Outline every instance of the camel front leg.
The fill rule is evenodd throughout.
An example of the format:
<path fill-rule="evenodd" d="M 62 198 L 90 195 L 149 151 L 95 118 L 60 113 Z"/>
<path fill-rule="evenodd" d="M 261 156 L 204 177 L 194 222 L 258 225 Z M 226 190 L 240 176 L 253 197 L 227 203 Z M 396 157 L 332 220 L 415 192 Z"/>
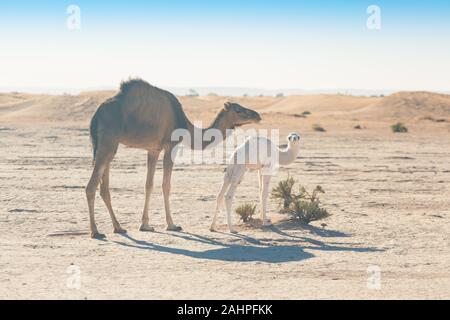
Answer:
<path fill-rule="evenodd" d="M 230 186 L 225 196 L 225 200 L 227 215 L 227 222 L 229 229 L 230 232 L 235 234 L 238 232 L 234 229 L 233 225 L 232 218 L 232 204 L 235 192 L 237 188 L 238 184 L 238 182 L 233 181 Z"/>
<path fill-rule="evenodd" d="M 262 218 L 262 225 L 265 226 L 269 226 L 271 225 L 271 221 L 267 218 L 267 213 L 266 215 L 267 209 L 267 204 L 269 189 L 270 182 L 271 176 L 269 175 L 262 175 L 262 187 L 261 198 Z"/>
<path fill-rule="evenodd" d="M 237 233 L 233 226 L 232 219 L 232 204 L 235 193 L 237 188 L 239 184 L 242 180 L 246 169 L 245 165 L 234 165 L 227 170 L 227 174 L 229 181 L 230 186 L 225 196 L 225 200 L 227 215 L 227 221 L 229 229 L 231 233 Z"/>
<path fill-rule="evenodd" d="M 162 185 L 165 209 L 167 226 L 167 231 L 179 231 L 183 229 L 179 226 L 176 226 L 173 222 L 172 215 L 171 217 L 170 203 L 169 199 L 170 197 L 171 181 L 171 177 L 173 166 L 172 154 L 171 150 L 166 150 L 164 156 L 163 164 L 164 170 L 163 177 L 163 181 Z"/>
<path fill-rule="evenodd" d="M 145 189 L 145 201 L 142 218 L 142 223 L 139 229 L 141 231 L 148 231 L 153 232 L 154 228 L 149 225 L 149 220 L 148 213 L 150 197 L 153 190 L 154 180 L 155 171 L 158 158 L 158 155 L 154 155 L 148 152 L 147 159 L 147 175 Z"/>

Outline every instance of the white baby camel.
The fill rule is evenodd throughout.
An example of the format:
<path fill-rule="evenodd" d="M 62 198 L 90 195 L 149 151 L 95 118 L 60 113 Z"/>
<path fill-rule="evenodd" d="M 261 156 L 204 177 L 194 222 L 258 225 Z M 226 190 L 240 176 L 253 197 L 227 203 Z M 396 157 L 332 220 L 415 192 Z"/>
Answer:
<path fill-rule="evenodd" d="M 251 137 L 236 149 L 230 159 L 230 163 L 227 168 L 224 177 L 224 181 L 217 198 L 216 208 L 212 224 L 210 230 L 215 232 L 218 212 L 223 208 L 224 197 L 227 214 L 227 221 L 229 229 L 231 233 L 237 233 L 233 228 L 231 211 L 233 198 L 238 185 L 241 182 L 247 168 L 258 170 L 259 180 L 259 194 L 261 209 L 261 217 L 263 222 L 263 226 L 267 226 L 271 224 L 266 215 L 270 178 L 276 171 L 280 165 L 288 165 L 294 162 L 300 150 L 300 135 L 297 133 L 290 133 L 287 138 L 289 146 L 285 149 L 280 149 L 269 139 L 262 137 Z M 256 150 L 254 146 L 258 146 Z"/>

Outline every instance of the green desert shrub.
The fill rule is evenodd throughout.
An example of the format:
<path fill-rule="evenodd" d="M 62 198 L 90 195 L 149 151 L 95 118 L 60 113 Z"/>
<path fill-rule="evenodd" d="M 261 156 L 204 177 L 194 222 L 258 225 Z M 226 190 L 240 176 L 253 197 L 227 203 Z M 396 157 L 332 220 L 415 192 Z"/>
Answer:
<path fill-rule="evenodd" d="M 300 193 L 296 196 L 294 201 L 291 204 L 289 208 L 290 213 L 294 216 L 294 218 L 299 220 L 303 223 L 308 224 L 313 221 L 321 220 L 330 216 L 329 212 L 325 209 L 321 207 L 319 195 L 324 192 L 321 186 L 316 186 L 312 193 L 308 193 L 304 187 L 300 187 Z"/>
<path fill-rule="evenodd" d="M 253 205 L 249 203 L 246 203 L 239 206 L 235 209 L 236 215 L 237 213 L 240 217 L 240 218 L 244 223 L 249 221 L 253 219 L 253 215 L 255 214 L 256 209 L 256 205 Z"/>
<path fill-rule="evenodd" d="M 319 132 L 324 132 L 326 131 L 322 126 L 318 124 L 314 124 L 313 126 L 313 130 Z"/>
<path fill-rule="evenodd" d="M 407 128 L 403 123 L 399 122 L 391 126 L 392 131 L 395 133 L 404 133 L 408 132 L 408 130 Z"/>
<path fill-rule="evenodd" d="M 294 199 L 294 195 L 293 188 L 296 182 L 294 178 L 288 176 L 288 178 L 279 182 L 276 187 L 272 189 L 272 193 L 271 194 L 273 198 L 280 200 L 281 201 L 283 205 L 283 209 L 288 209 L 290 205 Z"/>
<path fill-rule="evenodd" d="M 189 91 L 187 95 L 189 97 L 198 97 L 199 95 L 199 93 L 194 89 L 189 89 Z"/>
<path fill-rule="evenodd" d="M 307 111 L 305 111 L 303 112 L 299 114 L 300 113 L 293 114 L 294 117 L 305 118 L 307 118 L 307 116 L 311 115 L 311 112 Z"/>
<path fill-rule="evenodd" d="M 291 214 L 295 219 L 303 223 L 308 224 L 313 221 L 323 219 L 331 215 L 326 209 L 322 208 L 320 200 L 320 194 L 326 193 L 325 192 L 322 187 L 318 186 L 310 193 L 301 185 L 298 193 L 294 192 L 294 186 L 296 182 L 294 178 L 288 177 L 287 179 L 280 181 L 276 187 L 272 191 L 272 197 L 281 200 L 283 207 L 282 212 Z"/>

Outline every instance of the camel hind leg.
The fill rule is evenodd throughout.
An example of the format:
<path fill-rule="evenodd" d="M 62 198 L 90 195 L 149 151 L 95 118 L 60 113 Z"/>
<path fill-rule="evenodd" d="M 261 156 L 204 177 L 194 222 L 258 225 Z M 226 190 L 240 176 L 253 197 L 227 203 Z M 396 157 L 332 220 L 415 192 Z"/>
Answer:
<path fill-rule="evenodd" d="M 216 206 L 214 215 L 212 223 L 210 227 L 210 231 L 214 232 L 216 230 L 217 218 L 218 214 L 223 207 L 224 201 L 224 197 L 227 190 L 230 185 L 231 181 L 230 178 L 227 173 L 225 173 L 224 178 L 224 180 L 221 189 L 218 194 L 216 201 Z"/>
<path fill-rule="evenodd" d="M 179 231 L 183 229 L 179 226 L 175 225 L 172 218 L 170 206 L 170 200 L 171 180 L 171 176 L 173 168 L 172 149 L 167 149 L 164 154 L 163 165 L 163 181 L 162 185 L 164 201 L 166 217 L 167 229 L 169 231 Z"/>
<path fill-rule="evenodd" d="M 115 233 L 126 233 L 126 230 L 121 227 L 115 216 L 112 206 L 111 201 L 111 197 L 109 189 L 109 178 L 110 164 L 108 164 L 105 169 L 103 175 L 102 179 L 100 183 L 100 193 L 103 200 L 107 208 L 111 218 L 113 224 L 114 232 Z"/>
<path fill-rule="evenodd" d="M 155 229 L 149 225 L 149 220 L 148 213 L 150 197 L 153 190 L 154 178 L 156 166 L 158 158 L 158 155 L 153 155 L 155 154 L 148 153 L 147 158 L 147 175 L 145 189 L 145 200 L 142 218 L 142 222 L 139 231 L 149 231 L 151 232 Z"/>
<path fill-rule="evenodd" d="M 263 210 L 262 205 L 263 201 L 262 197 L 263 185 L 263 180 L 262 169 L 259 169 L 258 172 L 259 191 L 259 196 L 260 206 L 260 215 L 262 219 L 263 214 Z"/>
<path fill-rule="evenodd" d="M 261 211 L 262 225 L 265 226 L 269 226 L 271 225 L 271 221 L 267 218 L 267 202 L 268 198 L 269 188 L 271 177 L 270 175 L 262 175 L 262 179 L 261 186 L 262 184 L 261 196 L 261 200 L 260 198 L 261 204 Z"/>
<path fill-rule="evenodd" d="M 91 177 L 87 186 L 85 190 L 88 204 L 89 210 L 90 227 L 91 237 L 94 238 L 100 239 L 105 237 L 105 235 L 99 233 L 96 225 L 94 216 L 95 212 L 95 197 L 97 188 L 101 181 L 104 175 L 105 171 L 114 157 L 117 150 L 118 144 L 113 142 L 107 143 L 103 143 L 100 141 L 99 146 L 97 151 L 96 156 L 94 167 Z"/>
<path fill-rule="evenodd" d="M 226 173 L 229 174 L 230 186 L 225 196 L 225 202 L 227 214 L 227 221 L 230 233 L 237 233 L 233 226 L 232 219 L 232 204 L 235 193 L 237 188 L 239 184 L 242 180 L 246 169 L 245 165 L 233 165 L 231 171 Z"/>

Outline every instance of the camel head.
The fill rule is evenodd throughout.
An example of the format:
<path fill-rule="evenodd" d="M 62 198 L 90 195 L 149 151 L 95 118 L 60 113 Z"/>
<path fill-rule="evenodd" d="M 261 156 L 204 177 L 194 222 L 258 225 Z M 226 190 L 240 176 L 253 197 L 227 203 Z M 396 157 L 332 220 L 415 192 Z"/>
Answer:
<path fill-rule="evenodd" d="M 257 112 L 250 109 L 244 107 L 236 103 L 227 102 L 224 106 L 224 116 L 228 121 L 232 128 L 238 127 L 246 124 L 257 123 L 261 121 L 261 117 Z"/>
<path fill-rule="evenodd" d="M 287 137 L 288 143 L 291 145 L 299 145 L 300 143 L 300 134 L 299 134 L 296 132 L 291 132 Z"/>

